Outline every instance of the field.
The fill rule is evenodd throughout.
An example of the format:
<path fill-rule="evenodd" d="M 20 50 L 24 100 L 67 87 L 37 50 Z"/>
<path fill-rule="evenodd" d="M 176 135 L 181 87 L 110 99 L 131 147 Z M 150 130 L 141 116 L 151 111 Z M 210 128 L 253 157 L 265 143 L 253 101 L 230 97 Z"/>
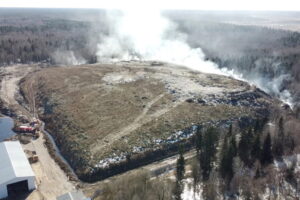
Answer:
<path fill-rule="evenodd" d="M 243 119 L 253 119 L 257 117 L 265 117 L 273 101 L 269 96 L 246 83 L 227 77 L 216 75 L 199 73 L 186 68 L 165 63 L 154 66 L 152 62 L 123 62 L 108 65 L 100 64 L 71 67 L 56 67 L 46 68 L 30 74 L 20 82 L 21 90 L 28 104 L 35 106 L 41 119 L 45 121 L 46 127 L 54 137 L 63 154 L 68 160 L 80 178 L 90 180 L 85 176 L 104 170 L 115 167 L 121 163 L 125 166 L 130 161 L 132 167 L 138 166 L 139 161 L 147 160 L 148 163 L 161 157 L 170 155 L 175 152 L 179 143 L 186 143 L 190 144 L 197 127 L 217 126 L 226 126 L 231 122 Z M 127 167 L 114 170 L 118 172 L 124 171 Z M 154 153 L 162 150 L 162 155 Z M 93 176 L 93 180 L 98 178 Z"/>

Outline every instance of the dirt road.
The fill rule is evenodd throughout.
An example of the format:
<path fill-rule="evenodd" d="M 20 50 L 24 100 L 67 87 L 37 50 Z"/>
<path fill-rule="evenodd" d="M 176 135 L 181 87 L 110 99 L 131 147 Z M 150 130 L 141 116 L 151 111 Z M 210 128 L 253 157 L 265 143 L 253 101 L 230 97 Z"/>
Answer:
<path fill-rule="evenodd" d="M 0 97 L 3 102 L 5 106 L 16 112 L 19 116 L 22 115 L 29 117 L 31 114 L 25 109 L 21 106 L 19 104 L 16 99 L 19 91 L 18 85 L 19 81 L 29 73 L 39 68 L 38 67 L 37 65 L 29 66 L 31 65 L 15 65 L 13 66 L 4 67 L 1 69 L 1 73 L 3 76 L 0 86 L 1 86 L 0 91 Z"/>
<path fill-rule="evenodd" d="M 145 170 L 149 172 L 151 177 L 155 178 L 159 176 L 169 177 L 173 177 L 174 179 L 174 171 L 176 168 L 176 164 L 178 157 L 178 155 L 174 155 L 165 159 L 149 164 L 139 168 L 134 169 L 118 175 L 105 179 L 105 180 L 90 184 L 84 184 L 84 188 L 83 189 L 84 193 L 88 196 L 93 196 L 95 192 L 96 192 L 102 189 L 106 183 L 119 179 L 122 177 L 131 176 L 135 174 L 140 172 L 141 170 Z M 190 159 L 196 156 L 196 150 L 193 149 L 185 153 L 184 154 L 185 161 L 186 160 Z"/>
<path fill-rule="evenodd" d="M 133 122 L 116 133 L 107 135 L 107 136 L 100 140 L 99 140 L 97 144 L 92 147 L 92 152 L 97 152 L 111 144 L 115 141 L 122 138 L 124 136 L 125 136 L 145 123 L 145 116 L 152 106 L 154 104 L 164 96 L 164 94 L 160 94 L 147 104 L 144 108 L 141 114 L 137 116 L 135 120 Z M 142 119 L 143 121 L 143 122 L 141 121 Z"/>
<path fill-rule="evenodd" d="M 177 106 L 181 102 L 174 103 L 173 105 L 169 105 L 162 109 L 158 110 L 152 114 L 148 114 L 149 110 L 151 109 L 153 105 L 165 96 L 165 94 L 160 94 L 152 100 L 147 104 L 145 106 L 142 112 L 135 119 L 132 123 L 118 131 L 118 132 L 111 134 L 108 135 L 102 139 L 97 142 L 91 149 L 92 152 L 98 152 L 112 144 L 115 140 L 116 141 L 129 134 L 143 125 L 154 119 L 155 119 L 162 115 L 166 113 Z"/>
<path fill-rule="evenodd" d="M 64 173 L 50 156 L 47 149 L 44 145 L 44 139 L 43 135 L 37 139 L 28 144 L 23 146 L 24 149 L 32 151 L 36 151 L 37 155 L 39 158 L 39 162 L 32 164 L 32 167 L 36 177 L 37 190 L 32 193 L 27 200 L 36 200 L 35 197 L 38 196 L 34 193 L 38 193 L 42 199 L 49 200 L 55 200 L 57 196 L 66 193 L 75 189 L 74 185 L 69 181 L 67 177 Z"/>
<path fill-rule="evenodd" d="M 40 134 L 41 136 L 36 140 L 31 141 L 28 145 L 23 145 L 24 150 L 36 151 L 37 155 L 39 158 L 39 162 L 31 165 L 36 176 L 37 189 L 30 194 L 26 199 L 29 200 L 55 200 L 57 196 L 61 195 L 67 192 L 69 192 L 75 189 L 75 184 L 69 181 L 68 178 L 53 159 L 48 152 L 48 150 L 44 144 L 44 135 Z M 16 65 L 14 66 L 6 67 L 1 70 L 3 77 L 1 81 L 0 97 L 4 103 L 5 106 L 15 111 L 19 115 L 24 115 L 29 119 L 33 117 L 33 113 L 27 110 L 19 104 L 16 99 L 18 95 L 19 90 L 18 85 L 19 81 L 29 73 L 39 68 L 38 66 L 20 65 Z"/>

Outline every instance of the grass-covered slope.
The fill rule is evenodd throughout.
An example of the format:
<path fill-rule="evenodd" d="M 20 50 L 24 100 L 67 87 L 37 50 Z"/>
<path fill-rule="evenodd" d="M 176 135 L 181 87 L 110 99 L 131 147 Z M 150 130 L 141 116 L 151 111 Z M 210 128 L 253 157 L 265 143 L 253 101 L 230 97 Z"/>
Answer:
<path fill-rule="evenodd" d="M 54 137 L 63 154 L 73 167 L 78 175 L 84 180 L 96 180 L 169 155 L 175 152 L 179 142 L 191 146 L 194 132 L 198 126 L 225 125 L 233 121 L 266 116 L 273 102 L 267 95 L 246 83 L 227 77 L 196 72 L 183 67 L 166 64 L 154 66 L 149 62 L 131 62 L 108 65 L 92 65 L 73 67 L 60 67 L 46 68 L 29 75 L 21 82 L 21 89 L 27 102 L 32 105 L 35 100 L 39 116 L 45 121 L 46 127 Z"/>

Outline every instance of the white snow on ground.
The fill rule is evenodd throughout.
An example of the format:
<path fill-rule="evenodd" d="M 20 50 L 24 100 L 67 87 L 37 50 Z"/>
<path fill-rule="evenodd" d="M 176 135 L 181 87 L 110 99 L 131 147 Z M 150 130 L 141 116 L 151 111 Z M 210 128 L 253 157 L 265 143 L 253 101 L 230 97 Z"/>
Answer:
<path fill-rule="evenodd" d="M 182 200 L 199 200 L 201 199 L 201 195 L 200 195 L 202 191 L 197 191 L 199 192 L 194 193 L 194 189 L 192 185 L 193 180 L 190 178 L 185 180 L 184 181 L 184 190 L 181 196 L 182 198 Z"/>
<path fill-rule="evenodd" d="M 275 160 L 274 163 L 275 166 L 278 171 L 281 170 L 287 169 L 289 167 L 294 163 L 296 164 L 295 167 L 295 172 L 300 172 L 300 154 L 295 154 L 297 155 L 285 156 L 282 161 Z M 202 192 L 201 187 L 201 185 L 199 189 L 200 190 L 195 193 L 194 192 L 193 184 L 193 180 L 190 178 L 184 180 L 184 190 L 182 194 L 182 200 L 199 200 L 203 199 L 201 196 Z M 274 195 L 270 189 L 269 187 L 266 187 L 265 193 L 261 194 L 261 198 L 264 200 L 268 200 L 270 197 L 270 195 Z M 286 191 L 290 191 L 294 194 L 296 193 L 295 189 L 288 183 L 284 180 L 284 187 Z M 278 199 L 285 199 L 282 195 L 282 194 L 277 191 Z M 243 200 L 243 199 L 240 195 L 239 199 Z"/>
<path fill-rule="evenodd" d="M 297 155 L 285 156 L 283 157 L 283 161 L 280 161 L 276 160 L 275 159 L 274 164 L 277 170 L 282 169 L 286 169 L 292 165 L 294 161 L 296 165 L 295 166 L 295 172 L 299 172 L 300 170 L 300 154 L 295 154 Z"/>

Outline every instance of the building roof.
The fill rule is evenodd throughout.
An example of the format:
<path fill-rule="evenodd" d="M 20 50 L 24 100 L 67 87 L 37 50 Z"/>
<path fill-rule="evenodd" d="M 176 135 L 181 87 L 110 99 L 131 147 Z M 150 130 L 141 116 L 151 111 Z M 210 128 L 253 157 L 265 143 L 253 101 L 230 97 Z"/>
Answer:
<path fill-rule="evenodd" d="M 25 177 L 30 177 L 34 176 L 34 174 L 20 143 L 17 141 L 9 141 L 7 142 L 1 142 L 0 145 L 0 156 L 1 160 L 0 165 L 0 184 L 3 184 L 16 178 Z"/>
<path fill-rule="evenodd" d="M 80 191 L 73 191 L 69 192 L 58 197 L 57 196 L 57 200 L 90 200 L 90 198 L 85 197 L 83 193 Z"/>

